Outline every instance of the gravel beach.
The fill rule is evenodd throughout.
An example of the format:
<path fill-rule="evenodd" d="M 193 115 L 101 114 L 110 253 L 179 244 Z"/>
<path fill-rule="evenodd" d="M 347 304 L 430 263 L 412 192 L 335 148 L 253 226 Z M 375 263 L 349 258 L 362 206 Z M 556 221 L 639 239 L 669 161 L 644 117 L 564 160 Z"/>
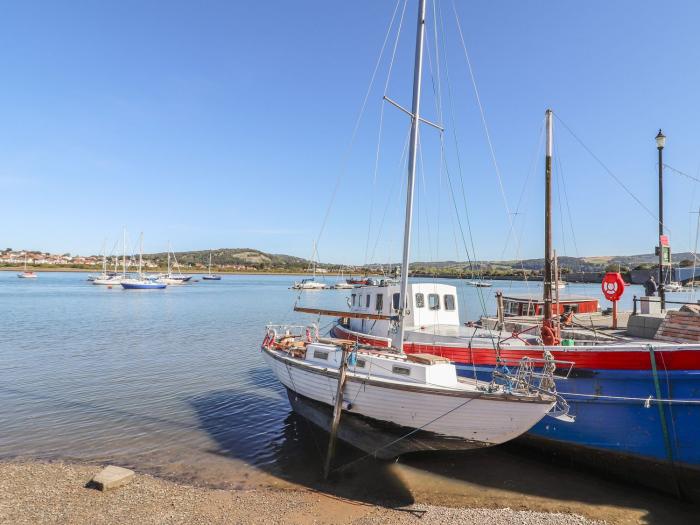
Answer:
<path fill-rule="evenodd" d="M 254 524 L 353 524 L 361 525 L 426 523 L 452 525 L 460 523 L 472 523 L 502 525 L 510 524 L 587 525 L 604 523 L 573 514 L 548 513 L 506 509 L 462 509 L 425 505 L 416 505 L 399 509 L 389 509 L 378 506 L 358 503 L 307 490 L 223 490 L 189 486 L 138 473 L 129 485 L 105 493 L 86 487 L 87 482 L 102 468 L 97 466 L 22 461 L 0 463 L 0 523 L 7 524 L 151 524 L 216 524 L 231 523 Z"/>

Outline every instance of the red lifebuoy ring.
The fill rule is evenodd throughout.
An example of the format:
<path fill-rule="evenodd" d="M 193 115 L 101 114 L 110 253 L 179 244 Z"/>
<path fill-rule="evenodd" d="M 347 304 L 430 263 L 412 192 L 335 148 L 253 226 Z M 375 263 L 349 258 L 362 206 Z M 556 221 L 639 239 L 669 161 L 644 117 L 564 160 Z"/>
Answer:
<path fill-rule="evenodd" d="M 618 301 L 623 294 L 624 293 L 625 285 L 624 281 L 620 273 L 616 272 L 607 272 L 605 275 L 601 285 L 603 293 L 606 299 L 613 302 Z"/>

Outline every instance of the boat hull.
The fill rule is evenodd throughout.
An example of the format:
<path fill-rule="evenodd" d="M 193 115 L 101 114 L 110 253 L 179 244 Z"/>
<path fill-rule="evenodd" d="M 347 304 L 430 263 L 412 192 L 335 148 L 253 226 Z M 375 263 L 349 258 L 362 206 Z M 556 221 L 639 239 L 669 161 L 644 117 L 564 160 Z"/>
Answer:
<path fill-rule="evenodd" d="M 164 289 L 167 285 L 163 283 L 159 283 L 155 282 L 151 283 L 137 283 L 121 282 L 121 286 L 125 289 Z"/>
<path fill-rule="evenodd" d="M 469 450 L 477 448 L 482 448 L 487 445 L 471 441 L 449 438 L 431 432 L 404 427 L 376 420 L 359 415 L 345 412 L 342 416 L 341 423 L 338 428 L 338 438 L 368 454 L 381 459 L 391 459 L 412 452 L 450 450 Z M 328 433 L 331 427 L 333 410 L 330 406 L 301 395 L 287 388 L 288 399 L 293 410 L 300 415 Z"/>
<path fill-rule="evenodd" d="M 433 393 L 410 385 L 389 385 L 348 374 L 344 391 L 344 398 L 350 405 L 345 412 L 358 414 L 370 419 L 412 429 L 418 429 L 440 435 L 447 440 L 470 441 L 473 447 L 482 447 L 496 445 L 516 438 L 542 419 L 553 406 L 554 402 L 516 400 L 481 392 L 459 393 L 453 391 Z M 263 355 L 267 363 L 279 381 L 287 388 L 307 398 L 332 406 L 337 388 L 337 370 L 323 369 L 313 370 L 264 347 Z"/>
<path fill-rule="evenodd" d="M 205 275 L 201 277 L 204 280 L 215 280 L 217 281 L 222 279 L 221 276 L 209 275 Z"/>

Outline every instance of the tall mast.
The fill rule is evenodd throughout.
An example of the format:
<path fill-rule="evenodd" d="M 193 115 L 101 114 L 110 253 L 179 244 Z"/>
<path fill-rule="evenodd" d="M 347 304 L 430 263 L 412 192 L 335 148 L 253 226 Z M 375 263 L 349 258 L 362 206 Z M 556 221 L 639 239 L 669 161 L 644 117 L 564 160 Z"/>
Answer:
<path fill-rule="evenodd" d="M 143 243 L 143 233 L 142 231 L 140 236 L 139 259 L 139 276 L 142 276 L 142 263 Z"/>
<path fill-rule="evenodd" d="M 405 330 L 404 320 L 407 314 L 409 266 L 411 236 L 413 213 L 413 197 L 416 169 L 416 163 L 419 132 L 421 88 L 425 26 L 426 4 L 425 0 L 419 0 L 414 71 L 411 132 L 410 137 L 410 147 L 408 159 L 408 177 L 406 201 L 406 209 L 400 291 L 399 304 L 399 318 L 398 347 L 403 354 L 403 342 Z"/>
<path fill-rule="evenodd" d="M 171 275 L 171 261 L 170 257 L 171 249 L 171 243 L 172 242 L 168 241 L 167 264 L 167 273 L 169 278 Z"/>
<path fill-rule="evenodd" d="M 552 317 L 552 236 L 551 211 L 551 191 L 553 136 L 552 109 L 547 109 L 545 114 L 546 124 L 546 147 L 545 170 L 545 246 L 543 286 L 544 290 L 544 321 L 545 325 L 550 325 Z"/>
<path fill-rule="evenodd" d="M 124 228 L 123 231 L 123 277 L 126 278 L 126 228 Z"/>

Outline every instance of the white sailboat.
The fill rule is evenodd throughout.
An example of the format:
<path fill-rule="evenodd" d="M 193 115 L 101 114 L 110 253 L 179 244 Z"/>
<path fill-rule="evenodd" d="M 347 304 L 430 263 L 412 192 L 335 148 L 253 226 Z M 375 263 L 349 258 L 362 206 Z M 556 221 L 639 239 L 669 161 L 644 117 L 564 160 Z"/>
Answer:
<path fill-rule="evenodd" d="M 295 281 L 291 288 L 298 290 L 321 290 L 326 288 L 326 285 L 320 282 L 316 281 L 316 276 L 317 264 L 316 259 L 317 253 L 316 244 L 315 241 L 313 245 L 312 266 L 312 277 L 303 279 L 300 281 Z"/>
<path fill-rule="evenodd" d="M 28 271 L 27 268 L 27 255 L 25 251 L 24 265 L 23 272 L 17 274 L 18 279 L 19 278 L 30 279 L 36 279 L 37 277 L 37 273 L 33 271 Z"/>
<path fill-rule="evenodd" d="M 117 270 L 118 260 L 118 256 L 115 256 L 114 267 L 114 271 L 107 271 L 107 267 L 106 244 L 103 247 L 103 269 L 101 274 L 91 279 L 92 285 L 113 286 L 118 286 L 125 277 L 118 274 Z M 124 268 L 126 271 L 126 254 L 124 257 Z M 114 247 L 115 249 L 118 245 L 118 240 Z M 124 246 L 126 246 L 125 238 L 124 240 Z"/>
<path fill-rule="evenodd" d="M 157 276 L 157 280 L 162 283 L 170 285 L 177 285 L 186 283 L 191 280 L 192 275 L 184 275 L 181 271 L 169 241 L 168 245 L 167 260 L 167 274 L 162 274 Z M 173 272 L 171 261 L 171 253 L 174 261 L 175 268 L 177 269 L 177 273 Z"/>
<path fill-rule="evenodd" d="M 390 308 L 390 314 L 370 312 L 370 297 L 365 295 L 367 310 L 344 312 L 295 307 L 300 312 L 360 319 L 364 322 L 383 321 L 393 325 L 397 333 L 394 346 L 360 346 L 354 341 L 319 337 L 316 327 L 268 326 L 262 349 L 265 360 L 279 381 L 285 386 L 294 409 L 315 423 L 330 429 L 332 437 L 326 464 L 327 475 L 335 435 L 375 455 L 395 455 L 413 450 L 462 449 L 492 446 L 511 440 L 527 431 L 557 405 L 552 374 L 556 366 L 547 355 L 538 366 L 529 360 L 523 361 L 508 388 L 495 383 L 459 378 L 455 366 L 442 357 L 424 354 L 407 356 L 403 350 L 404 333 L 410 315 L 408 274 L 419 129 L 426 1 L 419 0 L 408 166 L 408 178 L 400 289 L 383 308 Z M 383 430 L 399 436 L 395 438 L 363 440 L 370 432 L 385 435 Z M 365 307 L 361 288 L 352 297 L 354 303 L 358 296 Z M 543 373 L 534 373 L 534 366 L 542 367 Z M 396 448 L 397 443 L 405 444 L 403 448 Z"/>

